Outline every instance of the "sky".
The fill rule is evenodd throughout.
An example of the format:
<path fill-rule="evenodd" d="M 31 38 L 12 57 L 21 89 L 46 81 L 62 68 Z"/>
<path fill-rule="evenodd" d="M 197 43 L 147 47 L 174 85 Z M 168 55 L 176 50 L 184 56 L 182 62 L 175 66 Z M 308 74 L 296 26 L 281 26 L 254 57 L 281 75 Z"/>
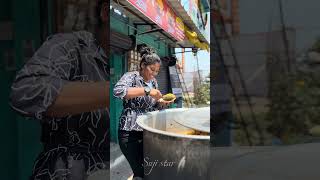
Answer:
<path fill-rule="evenodd" d="M 320 24 L 318 18 L 320 17 L 320 13 L 319 9 L 320 5 L 320 0 L 282 0 L 283 6 L 284 17 L 285 23 L 287 27 L 294 27 L 296 30 L 296 47 L 299 49 L 306 49 L 311 46 L 314 42 L 316 38 L 320 36 Z M 281 27 L 279 11 L 279 0 L 258 1 L 256 0 L 246 0 L 244 1 L 240 1 L 240 33 L 246 33 L 267 32 L 271 30 L 269 29 L 277 30 Z"/>
<path fill-rule="evenodd" d="M 316 21 L 320 15 L 319 6 L 320 8 L 320 0 L 308 0 L 304 1 L 298 0 L 282 0 L 285 23 L 287 27 L 294 27 L 296 30 L 296 48 L 297 48 L 303 51 L 310 47 L 320 35 L 320 21 Z M 261 32 L 267 32 L 271 30 L 279 30 L 281 26 L 279 8 L 279 0 L 258 1 L 256 0 L 246 0 L 244 1 L 240 1 L 240 33 L 247 34 Z M 209 72 L 210 68 L 210 53 L 203 51 L 199 51 L 198 56 L 200 69 Z M 193 72 L 197 67 L 196 60 L 191 53 L 185 53 L 186 72 Z M 181 60 L 181 54 L 177 54 L 177 58 Z M 181 49 L 177 48 L 175 52 L 181 52 Z M 186 49 L 186 51 L 190 51 L 190 49 Z M 207 31 L 210 31 L 209 27 Z"/>
<path fill-rule="evenodd" d="M 199 64 L 199 69 L 204 71 L 205 74 L 209 74 L 210 68 L 210 53 L 204 50 L 202 50 L 197 53 Z M 185 52 L 185 72 L 193 72 L 197 70 L 197 62 L 195 57 L 194 57 L 192 52 Z M 180 60 L 181 60 L 182 54 L 180 53 L 175 55 L 178 56 L 176 57 Z M 181 52 L 181 49 L 177 47 L 176 52 Z M 190 51 L 192 50 L 188 48 L 184 50 L 186 51 Z"/>
<path fill-rule="evenodd" d="M 210 70 L 210 53 L 205 50 L 200 50 L 197 54 L 199 62 L 199 69 L 202 70 L 203 70 L 204 76 L 207 76 L 209 74 Z M 193 72 L 197 70 L 197 62 L 192 52 L 186 52 L 185 55 L 185 72 Z M 208 24 L 206 30 L 209 36 L 209 41 L 210 39 L 210 17 L 209 15 Z M 181 60 L 182 53 L 181 55 L 181 53 L 177 54 L 176 55 L 179 60 Z M 176 52 L 180 52 L 182 51 L 181 48 L 176 48 Z M 190 47 L 184 50 L 187 51 L 191 51 Z"/>
<path fill-rule="evenodd" d="M 308 49 L 315 41 L 316 38 L 320 37 L 320 21 L 316 21 L 320 15 L 319 6 L 320 8 L 320 0 L 308 0 L 304 1 L 298 0 L 282 0 L 285 23 L 287 27 L 294 27 L 296 30 L 296 48 L 304 50 Z M 256 0 L 246 0 L 244 1 L 240 1 L 240 33 L 247 34 L 261 32 L 267 32 L 271 30 L 278 30 L 281 26 L 279 8 L 279 0 L 258 1 Z M 199 51 L 198 56 L 200 69 L 209 72 L 210 68 L 210 53 L 203 51 Z M 197 68 L 196 64 L 196 60 L 191 53 L 185 53 L 186 72 L 192 72 Z M 181 60 L 181 54 L 177 54 L 177 58 Z M 175 52 L 181 52 L 181 49 L 177 48 Z M 190 51 L 192 49 L 186 49 L 186 51 Z M 209 27 L 207 31 L 210 31 Z"/>

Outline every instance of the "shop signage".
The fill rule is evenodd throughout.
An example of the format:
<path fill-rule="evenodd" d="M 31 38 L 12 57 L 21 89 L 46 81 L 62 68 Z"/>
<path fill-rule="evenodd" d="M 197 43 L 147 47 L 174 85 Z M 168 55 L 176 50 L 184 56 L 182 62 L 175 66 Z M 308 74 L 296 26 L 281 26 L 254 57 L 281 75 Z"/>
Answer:
<path fill-rule="evenodd" d="M 184 24 L 182 20 L 174 13 L 165 0 L 127 0 L 127 1 L 141 12 L 165 31 L 171 35 L 177 40 L 179 41 L 183 41 L 185 37 L 184 30 Z"/>
<path fill-rule="evenodd" d="M 205 11 L 204 7 L 199 0 L 181 0 L 180 2 L 183 7 L 194 23 L 198 29 L 205 38 L 208 42 L 209 41 L 209 37 L 210 31 L 208 30 L 209 26 L 208 20 L 210 13 L 206 12 Z M 202 11 L 203 12 L 200 12 L 200 8 Z M 199 6 L 200 4 L 200 7 Z"/>
<path fill-rule="evenodd" d="M 181 86 L 181 82 L 179 78 L 179 75 L 175 66 L 170 66 L 169 69 L 170 79 L 172 91 L 172 93 L 176 95 L 176 97 L 182 97 L 183 95 L 183 94 Z"/>

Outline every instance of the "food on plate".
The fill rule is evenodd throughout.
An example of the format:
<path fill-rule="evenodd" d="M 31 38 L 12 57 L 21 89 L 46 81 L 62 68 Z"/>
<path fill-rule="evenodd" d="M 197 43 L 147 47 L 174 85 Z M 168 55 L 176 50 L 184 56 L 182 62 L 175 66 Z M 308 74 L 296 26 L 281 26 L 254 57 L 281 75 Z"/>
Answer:
<path fill-rule="evenodd" d="M 165 101 L 171 101 L 175 99 L 176 97 L 174 94 L 170 93 L 169 93 L 165 95 L 161 98 Z"/>

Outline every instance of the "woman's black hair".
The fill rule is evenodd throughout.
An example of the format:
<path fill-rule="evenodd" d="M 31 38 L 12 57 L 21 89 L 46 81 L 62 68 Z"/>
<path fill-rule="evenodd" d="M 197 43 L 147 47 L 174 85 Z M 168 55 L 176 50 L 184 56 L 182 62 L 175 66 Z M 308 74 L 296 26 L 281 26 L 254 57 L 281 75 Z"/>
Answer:
<path fill-rule="evenodd" d="M 152 65 L 157 63 L 161 64 L 161 60 L 159 56 L 157 55 L 155 50 L 153 48 L 146 46 L 148 45 L 143 44 L 138 46 L 138 50 L 140 54 L 141 57 L 140 68 L 142 68 L 142 64 L 147 65 L 145 66 Z"/>

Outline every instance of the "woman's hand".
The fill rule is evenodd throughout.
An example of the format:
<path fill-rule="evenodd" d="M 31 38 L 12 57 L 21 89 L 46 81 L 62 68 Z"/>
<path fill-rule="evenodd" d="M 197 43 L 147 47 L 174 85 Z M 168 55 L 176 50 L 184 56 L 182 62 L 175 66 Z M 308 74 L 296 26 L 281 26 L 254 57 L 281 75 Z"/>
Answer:
<path fill-rule="evenodd" d="M 158 100 L 158 102 L 161 108 L 166 108 L 173 103 L 174 103 L 174 100 L 168 101 L 166 101 L 161 98 L 161 99 Z"/>
<path fill-rule="evenodd" d="M 155 99 L 157 102 L 162 96 L 162 95 L 160 91 L 156 89 L 151 89 L 151 90 L 149 95 Z"/>

